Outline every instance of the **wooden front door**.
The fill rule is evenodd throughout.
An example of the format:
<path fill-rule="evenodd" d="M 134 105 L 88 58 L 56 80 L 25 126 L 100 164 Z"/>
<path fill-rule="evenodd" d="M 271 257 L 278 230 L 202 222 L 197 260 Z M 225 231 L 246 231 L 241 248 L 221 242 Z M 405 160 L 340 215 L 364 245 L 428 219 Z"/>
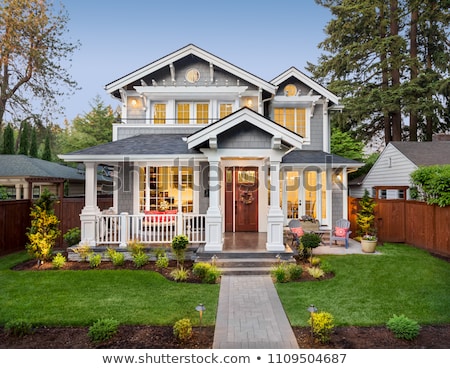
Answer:
<path fill-rule="evenodd" d="M 258 232 L 258 167 L 227 167 L 225 171 L 225 232 Z"/>

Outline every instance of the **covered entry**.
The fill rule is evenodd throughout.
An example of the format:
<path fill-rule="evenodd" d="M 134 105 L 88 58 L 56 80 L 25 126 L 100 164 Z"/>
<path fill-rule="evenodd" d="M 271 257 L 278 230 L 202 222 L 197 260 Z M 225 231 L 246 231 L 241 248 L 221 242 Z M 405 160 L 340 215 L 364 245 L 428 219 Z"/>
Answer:
<path fill-rule="evenodd" d="M 258 167 L 226 167 L 224 180 L 225 186 L 225 232 L 258 232 Z"/>

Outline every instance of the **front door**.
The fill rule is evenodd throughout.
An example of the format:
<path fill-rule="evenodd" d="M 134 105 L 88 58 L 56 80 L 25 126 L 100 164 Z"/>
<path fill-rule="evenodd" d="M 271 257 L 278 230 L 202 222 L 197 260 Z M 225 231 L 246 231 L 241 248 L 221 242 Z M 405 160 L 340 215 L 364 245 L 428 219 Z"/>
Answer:
<path fill-rule="evenodd" d="M 225 174 L 225 232 L 258 232 L 258 167 L 226 167 Z"/>

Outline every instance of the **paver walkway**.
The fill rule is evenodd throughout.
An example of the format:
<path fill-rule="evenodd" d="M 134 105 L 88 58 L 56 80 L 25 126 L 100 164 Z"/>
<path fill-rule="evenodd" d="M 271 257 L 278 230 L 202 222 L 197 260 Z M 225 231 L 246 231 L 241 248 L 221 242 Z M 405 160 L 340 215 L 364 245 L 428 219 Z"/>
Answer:
<path fill-rule="evenodd" d="M 220 349 L 238 349 L 242 348 L 265 349 L 290 349 L 298 348 L 297 341 L 280 301 L 270 276 L 266 275 L 223 275 L 221 279 L 221 283 L 215 329 L 213 348 Z"/>

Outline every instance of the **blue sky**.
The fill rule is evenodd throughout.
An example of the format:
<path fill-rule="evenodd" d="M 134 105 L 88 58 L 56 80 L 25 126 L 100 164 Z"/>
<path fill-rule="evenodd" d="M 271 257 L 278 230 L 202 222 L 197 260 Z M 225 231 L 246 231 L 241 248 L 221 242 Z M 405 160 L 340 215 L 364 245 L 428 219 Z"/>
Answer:
<path fill-rule="evenodd" d="M 65 98 L 63 103 L 66 107 L 66 118 L 71 122 L 76 115 L 89 112 L 94 98 L 98 95 L 106 104 L 115 107 L 119 104 L 104 91 L 105 85 L 168 54 L 191 43 L 266 80 L 270 80 L 292 66 L 304 72 L 307 62 L 316 62 L 320 52 L 317 46 L 325 37 L 323 30 L 331 17 L 329 10 L 316 4 L 314 0 L 260 0 L 252 1 L 232 0 L 220 2 L 213 0 L 135 0 L 130 2 L 111 0 L 62 0 L 69 16 L 67 40 L 72 41 L 79 40 L 82 46 L 73 55 L 70 73 L 81 89 L 72 96 Z"/>

